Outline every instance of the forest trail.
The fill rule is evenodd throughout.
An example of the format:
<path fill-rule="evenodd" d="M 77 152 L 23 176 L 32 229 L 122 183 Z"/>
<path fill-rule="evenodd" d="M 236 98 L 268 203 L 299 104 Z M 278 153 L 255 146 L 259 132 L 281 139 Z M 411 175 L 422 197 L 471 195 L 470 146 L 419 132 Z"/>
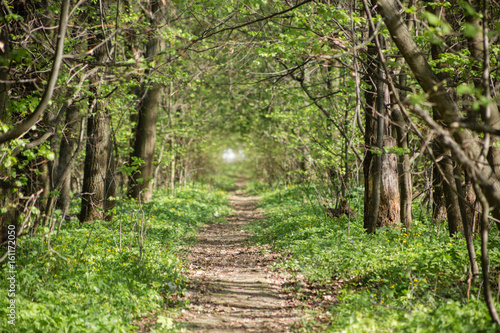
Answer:
<path fill-rule="evenodd" d="M 230 203 L 234 210 L 234 215 L 227 218 L 227 223 L 216 223 L 204 226 L 197 235 L 198 240 L 186 258 L 190 262 L 188 276 L 189 285 L 187 298 L 190 302 L 188 308 L 184 309 L 179 320 L 185 328 L 185 332 L 290 332 L 289 326 L 299 320 L 300 311 L 296 308 L 301 304 L 282 291 L 282 286 L 286 280 L 285 276 L 270 270 L 267 266 L 274 262 L 278 255 L 270 251 L 269 247 L 251 245 L 248 241 L 251 235 L 244 226 L 252 221 L 263 218 L 260 211 L 255 208 L 259 198 L 246 196 L 238 189 L 230 199 Z M 239 189 L 243 186 L 242 182 L 237 184 Z"/>

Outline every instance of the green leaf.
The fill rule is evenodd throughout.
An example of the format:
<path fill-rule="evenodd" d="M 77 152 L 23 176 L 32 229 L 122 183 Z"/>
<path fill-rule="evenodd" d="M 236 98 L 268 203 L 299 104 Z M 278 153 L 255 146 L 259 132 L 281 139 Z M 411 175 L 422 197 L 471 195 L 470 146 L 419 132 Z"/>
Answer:
<path fill-rule="evenodd" d="M 473 94 L 474 92 L 474 88 L 471 86 L 465 83 L 461 83 L 457 88 L 457 93 L 460 97 L 461 96 L 465 94 Z"/>
<path fill-rule="evenodd" d="M 415 6 L 411 6 L 411 7 L 405 9 L 405 12 L 413 15 L 414 14 L 418 11 L 417 10 Z"/>
<path fill-rule="evenodd" d="M 425 18 L 426 18 L 430 25 L 437 26 L 439 26 L 441 22 L 441 21 L 438 16 L 429 12 L 424 12 L 423 14 Z"/>
<path fill-rule="evenodd" d="M 172 329 L 174 328 L 174 324 L 172 319 L 164 316 L 163 315 L 159 315 L 158 317 L 157 324 L 160 324 L 161 327 L 165 329 Z"/>
<path fill-rule="evenodd" d="M 468 23 L 465 23 L 464 28 L 464 32 L 466 37 L 474 37 L 478 35 L 479 31 L 479 27 L 476 25 Z"/>
<path fill-rule="evenodd" d="M 3 163 L 3 167 L 6 168 L 7 168 L 11 167 L 17 163 L 17 158 L 12 156 L 7 156 L 4 161 Z"/>
<path fill-rule="evenodd" d="M 425 93 L 422 93 L 418 94 L 411 94 L 408 96 L 409 100 L 412 105 L 416 105 L 421 104 L 426 101 L 426 95 Z"/>

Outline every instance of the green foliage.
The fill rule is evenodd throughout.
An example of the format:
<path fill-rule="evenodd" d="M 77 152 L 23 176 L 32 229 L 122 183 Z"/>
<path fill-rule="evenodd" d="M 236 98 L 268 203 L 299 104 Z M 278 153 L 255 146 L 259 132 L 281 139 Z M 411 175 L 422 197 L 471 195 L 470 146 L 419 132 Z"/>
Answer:
<path fill-rule="evenodd" d="M 429 218 L 419 205 L 415 207 L 415 228 L 410 231 L 386 228 L 379 229 L 377 235 L 368 235 L 363 228 L 361 219 L 351 217 L 350 221 L 344 216 L 332 219 L 324 214 L 324 206 L 308 200 L 303 187 L 290 186 L 270 191 L 264 191 L 261 203 L 266 210 L 268 219 L 253 226 L 259 242 L 271 243 L 278 252 L 288 254 L 278 266 L 288 270 L 295 276 L 304 276 L 307 282 L 317 286 L 322 286 L 325 291 L 317 294 L 320 301 L 324 292 L 336 295 L 334 301 L 326 308 L 328 321 L 323 327 L 324 331 L 361 332 L 438 332 L 447 331 L 494 332 L 496 328 L 492 325 L 477 282 L 472 285 L 469 302 L 467 296 L 468 257 L 464 238 L 449 238 L 447 231 L 442 231 L 436 236 L 436 227 L 429 223 Z M 496 236 L 492 242 L 492 263 L 500 254 L 495 244 L 499 241 Z M 355 204 L 357 197 L 353 197 L 350 204 L 359 212 L 361 207 Z M 492 276 L 498 273 L 493 270 Z M 317 327 L 318 323 L 309 326 Z"/>
<path fill-rule="evenodd" d="M 158 184 L 202 179 L 212 187 L 230 190 L 234 185 L 232 176 L 242 173 L 256 176 L 267 183 L 250 186 L 252 194 L 277 185 L 314 180 L 352 186 L 366 148 L 362 132 L 356 128 L 356 119 L 363 123 L 363 95 L 370 84 L 356 80 L 366 72 L 368 29 L 360 3 L 344 8 L 341 3 L 310 2 L 293 11 L 250 25 L 212 35 L 219 30 L 240 25 L 289 8 L 291 3 L 262 0 L 222 1 L 210 0 L 159 2 L 169 8 L 157 23 L 147 3 L 108 3 L 101 9 L 97 0 L 75 7 L 64 51 L 71 66 L 62 66 L 55 95 L 45 115 L 54 114 L 70 97 L 82 110 L 89 110 L 88 97 L 99 97 L 111 119 L 117 169 L 126 177 L 135 174 L 144 160 L 129 160 L 138 105 L 153 82 L 165 86 L 158 116 L 155 178 Z M 51 235 L 51 244 L 66 260 L 49 250 L 46 236 L 20 245 L 27 258 L 21 260 L 27 288 L 19 295 L 27 324 L 19 330 L 46 331 L 49 326 L 69 330 L 131 330 L 138 315 L 158 310 L 181 281 L 176 250 L 181 238 L 201 221 L 217 219 L 228 210 L 201 192 L 185 192 L 174 198 L 164 196 L 143 207 L 119 201 L 114 222 L 89 226 L 70 223 L 57 235 Z M 321 207 L 299 192 L 297 186 L 267 194 L 264 200 L 270 211 L 270 224 L 256 227 L 262 240 L 295 254 L 285 267 L 305 274 L 311 283 L 331 283 L 334 275 L 349 284 L 338 298 L 338 310 L 332 327 L 354 331 L 387 329 L 393 320 L 400 330 L 427 329 L 417 323 L 426 323 L 430 331 L 439 326 L 428 314 L 441 314 L 443 328 L 463 324 L 466 316 L 483 321 L 484 306 L 473 301 L 462 307 L 465 259 L 463 244 L 454 239 L 449 247 L 445 236 L 421 240 L 430 230 L 418 218 L 413 233 L 383 230 L 377 236 L 366 236 L 359 220 L 328 219 Z M 437 1 L 416 4 L 404 11 L 420 24 L 408 25 L 425 55 L 432 43 L 444 46 L 439 58 L 429 61 L 435 73 L 451 77 L 448 81 L 475 111 L 489 102 L 474 85 L 472 78 L 481 77 L 480 66 L 467 49 L 464 37 L 475 37 L 481 30 L 464 20 L 464 14 L 479 19 L 481 14 L 465 1 L 458 2 Z M 51 52 L 38 41 L 55 40 L 55 30 L 35 29 L 28 34 L 14 21 L 25 21 L 25 27 L 39 27 L 38 20 L 57 20 L 58 3 L 34 12 L 6 15 L 3 20 L 10 35 L 9 55 L 0 59 L 1 65 L 9 69 L 9 80 L 27 80 L 10 85 L 1 131 L 6 132 L 35 109 L 52 64 Z M 41 183 L 39 165 L 58 165 L 55 159 L 62 123 L 52 138 L 43 145 L 25 150 L 25 145 L 44 134 L 51 126 L 48 116 L 20 140 L 15 140 L 1 147 L 0 180 L 16 195 L 1 210 L 20 209 L 19 198 L 31 196 Z M 386 42 L 386 61 L 392 73 L 410 73 L 382 23 L 377 29 Z M 93 32 L 106 40 L 106 67 L 94 66 L 98 53 L 88 53 Z M 409 74 L 406 86 L 411 88 L 410 103 L 430 108 L 427 98 Z M 228 148 L 244 150 L 246 160 L 230 164 L 220 162 L 221 150 Z M 490 39 L 492 82 L 498 79 L 499 46 L 493 34 Z M 146 45 L 159 36 L 166 48 L 151 57 L 146 55 Z M 421 140 L 410 137 L 412 149 L 384 148 L 387 153 L 405 154 L 420 150 Z M 148 227 L 144 254 L 138 248 L 138 227 L 142 222 Z M 33 220 L 43 216 L 43 198 L 31 210 Z M 166 330 L 172 325 L 168 316 L 159 315 L 157 324 Z M 414 164 L 418 174 L 427 166 L 424 154 Z M 491 33 L 500 32 L 500 23 L 490 22 Z M 361 197 L 354 196 L 355 208 L 361 210 Z M 83 153 L 74 167 L 81 170 Z M 456 311 L 458 320 L 448 315 Z M 422 122 L 413 117 L 418 128 Z M 317 190 L 304 186 L 309 193 Z"/>
<path fill-rule="evenodd" d="M 152 202 L 142 207 L 132 202 L 117 202 L 118 212 L 113 222 L 98 221 L 90 225 L 71 220 L 59 232 L 51 235 L 50 245 L 53 250 L 48 250 L 48 237 L 23 238 L 16 251 L 17 286 L 16 301 L 16 326 L 11 326 L 6 323 L 8 300 L 5 296 L 0 301 L 0 332 L 135 332 L 142 317 L 158 315 L 158 322 L 152 328 L 162 332 L 171 330 L 173 325 L 166 308 L 176 305 L 176 296 L 184 293 L 183 263 L 179 258 L 180 248 L 200 224 L 219 220 L 230 212 L 226 195 L 220 191 L 209 191 L 196 187 L 178 190 L 177 197 L 168 196 L 166 192 L 156 192 Z M 137 229 L 142 220 L 148 228 L 143 246 L 142 259 L 139 247 Z M 0 285 L 1 290 L 7 290 L 7 266 L 3 264 Z"/>

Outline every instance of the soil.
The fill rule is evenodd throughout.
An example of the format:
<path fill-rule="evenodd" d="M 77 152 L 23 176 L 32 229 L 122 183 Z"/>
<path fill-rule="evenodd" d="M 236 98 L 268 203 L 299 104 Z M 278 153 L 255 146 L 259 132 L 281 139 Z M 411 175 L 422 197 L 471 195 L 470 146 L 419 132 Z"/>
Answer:
<path fill-rule="evenodd" d="M 197 235 L 198 240 L 186 257 L 189 263 L 187 278 L 189 282 L 189 288 L 186 296 L 190 303 L 187 309 L 183 310 L 178 322 L 184 326 L 183 332 L 290 332 L 292 325 L 300 320 L 300 303 L 281 289 L 289 278 L 283 273 L 279 273 L 267 267 L 276 261 L 278 254 L 272 252 L 269 247 L 250 245 L 249 240 L 251 235 L 245 226 L 251 222 L 263 218 L 261 211 L 256 208 L 259 198 L 247 196 L 238 189 L 230 199 L 230 203 L 234 210 L 234 215 L 227 218 L 227 223 L 217 223 L 204 226 Z M 242 184 L 237 184 L 241 188 Z"/>

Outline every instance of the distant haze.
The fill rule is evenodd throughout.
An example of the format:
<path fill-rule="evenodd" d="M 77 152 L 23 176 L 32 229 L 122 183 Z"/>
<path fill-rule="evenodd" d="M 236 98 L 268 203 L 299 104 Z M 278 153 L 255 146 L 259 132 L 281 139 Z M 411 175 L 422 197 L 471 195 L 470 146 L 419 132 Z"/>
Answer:
<path fill-rule="evenodd" d="M 228 148 L 230 149 L 225 149 L 223 155 L 222 153 L 222 158 L 223 158 L 225 162 L 230 163 L 236 160 L 242 160 L 244 159 L 244 155 L 242 149 L 239 149 L 237 153 L 234 152 L 232 148 Z"/>

